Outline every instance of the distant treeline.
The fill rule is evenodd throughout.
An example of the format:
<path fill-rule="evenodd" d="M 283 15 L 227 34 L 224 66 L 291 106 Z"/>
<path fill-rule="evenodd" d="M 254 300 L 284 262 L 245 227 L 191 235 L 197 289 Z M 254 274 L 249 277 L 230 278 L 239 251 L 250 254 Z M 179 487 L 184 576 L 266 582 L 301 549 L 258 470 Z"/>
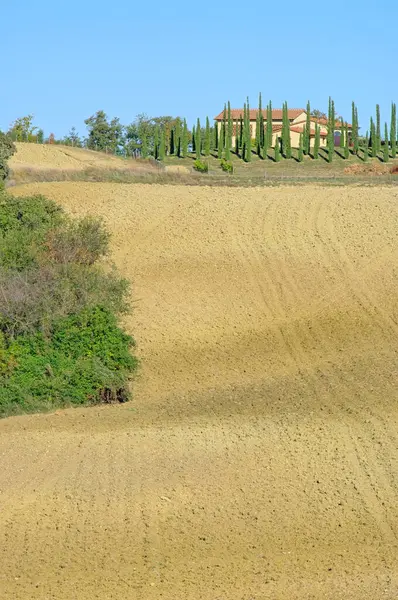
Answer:
<path fill-rule="evenodd" d="M 88 130 L 86 137 L 81 137 L 73 126 L 68 135 L 61 139 L 56 139 L 52 133 L 46 137 L 43 130 L 34 126 L 32 114 L 18 119 L 11 125 L 8 134 L 12 140 L 37 143 L 62 144 L 116 154 L 124 157 L 137 156 L 144 158 L 152 158 L 162 161 L 168 156 L 183 158 L 194 155 L 198 160 L 211 155 L 229 161 L 233 154 L 249 163 L 256 154 L 260 159 L 277 161 L 293 158 L 287 101 L 283 106 L 283 114 L 281 130 L 275 140 L 272 127 L 272 105 L 270 101 L 263 110 L 261 93 L 258 104 L 255 139 L 251 135 L 249 99 L 244 104 L 241 116 L 232 120 L 230 102 L 225 103 L 223 117 L 219 124 L 212 125 L 208 116 L 203 124 L 198 118 L 191 130 L 185 118 L 169 116 L 151 117 L 141 113 L 130 125 L 123 125 L 117 117 L 110 119 L 102 109 L 84 121 Z M 301 162 L 306 155 L 314 159 L 319 159 L 321 127 L 315 124 L 315 134 L 311 129 L 314 119 L 322 120 L 327 130 L 325 153 L 331 163 L 335 154 L 335 130 L 339 129 L 339 155 L 347 159 L 354 154 L 366 161 L 370 157 L 378 157 L 386 162 L 391 158 L 395 158 L 397 151 L 397 123 L 396 104 L 392 102 L 390 122 L 382 125 L 380 117 L 380 106 L 376 104 L 375 115 L 371 117 L 368 130 L 361 136 L 357 105 L 352 101 L 351 123 L 336 113 L 334 101 L 329 97 L 328 113 L 313 109 L 308 101 L 306 109 L 306 119 L 294 157 Z"/>

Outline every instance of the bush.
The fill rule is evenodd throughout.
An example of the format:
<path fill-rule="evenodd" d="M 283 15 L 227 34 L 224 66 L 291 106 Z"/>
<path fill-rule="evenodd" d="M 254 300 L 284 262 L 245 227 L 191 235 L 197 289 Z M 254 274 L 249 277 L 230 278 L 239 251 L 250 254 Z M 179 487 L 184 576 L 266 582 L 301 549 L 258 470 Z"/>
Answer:
<path fill-rule="evenodd" d="M 0 184 L 3 188 L 3 183 L 8 176 L 9 170 L 7 163 L 8 159 L 16 152 L 16 148 L 13 142 L 10 137 L 2 132 L 0 132 Z"/>
<path fill-rule="evenodd" d="M 128 283 L 119 277 L 114 269 L 106 269 L 95 263 L 108 252 L 109 235 L 100 220 L 89 218 L 71 220 L 52 202 L 40 196 L 22 199 L 10 198 L 3 194 L 0 198 L 0 416 L 61 406 L 107 401 L 125 401 L 128 397 L 127 385 L 129 376 L 136 368 L 138 362 L 130 353 L 135 341 L 118 327 L 116 315 L 128 311 Z"/>
<path fill-rule="evenodd" d="M 224 159 L 221 159 L 220 164 L 221 169 L 226 172 L 232 174 L 233 172 L 233 165 L 231 161 L 228 161 Z"/>
<path fill-rule="evenodd" d="M 193 168 L 198 171 L 202 173 L 207 173 L 208 171 L 208 163 L 204 161 L 197 159 L 196 159 L 193 164 Z"/>

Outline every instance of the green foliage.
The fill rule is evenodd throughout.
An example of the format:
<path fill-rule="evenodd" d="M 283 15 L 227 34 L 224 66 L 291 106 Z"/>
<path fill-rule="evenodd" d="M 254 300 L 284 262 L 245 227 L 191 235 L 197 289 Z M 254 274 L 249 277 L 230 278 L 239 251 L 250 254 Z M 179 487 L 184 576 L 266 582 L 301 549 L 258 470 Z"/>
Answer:
<path fill-rule="evenodd" d="M 69 133 L 68 134 L 62 141 L 65 145 L 69 145 L 75 147 L 82 147 L 82 142 L 79 136 L 75 127 L 72 127 Z M 38 143 L 43 143 L 43 141 L 39 142 L 39 137 L 40 131 L 43 133 L 41 129 L 38 134 Z"/>
<path fill-rule="evenodd" d="M 396 104 L 392 102 L 391 113 L 390 136 L 391 151 L 391 155 L 393 159 L 396 157 L 397 151 L 397 121 Z"/>
<path fill-rule="evenodd" d="M 22 142 L 36 141 L 35 133 L 37 129 L 37 127 L 33 125 L 34 116 L 32 114 L 16 119 L 12 124 L 8 133 L 12 140 Z"/>
<path fill-rule="evenodd" d="M 340 129 L 340 134 L 339 145 L 342 150 L 345 146 L 345 125 L 343 119 L 344 118 L 341 118 Z"/>
<path fill-rule="evenodd" d="M 219 144 L 218 134 L 219 134 L 218 126 L 218 122 L 217 121 L 214 123 L 213 134 L 213 148 L 216 152 L 218 150 Z"/>
<path fill-rule="evenodd" d="M 250 119 L 250 109 L 249 100 L 247 97 L 246 109 L 245 111 L 246 117 L 244 117 L 244 148 L 243 157 L 246 162 L 251 162 L 252 156 L 252 144 L 251 140 Z"/>
<path fill-rule="evenodd" d="M 166 132 L 165 128 L 162 128 L 161 133 L 159 149 L 159 157 L 158 157 L 160 161 L 164 161 L 165 160 L 166 152 Z"/>
<path fill-rule="evenodd" d="M 201 157 L 201 133 L 200 120 L 198 117 L 197 121 L 196 132 L 196 142 L 195 140 L 196 148 L 196 156 L 199 161 Z"/>
<path fill-rule="evenodd" d="M 375 124 L 372 117 L 371 116 L 370 125 L 370 143 L 372 150 L 372 158 L 376 157 L 378 152 L 377 148 L 376 129 Z"/>
<path fill-rule="evenodd" d="M 240 135 L 239 122 L 240 121 L 236 120 L 235 125 L 235 152 L 236 156 L 239 156 L 240 147 L 239 146 Z"/>
<path fill-rule="evenodd" d="M 183 123 L 182 138 L 182 155 L 184 158 L 188 156 L 188 129 L 186 120 L 185 118 Z"/>
<path fill-rule="evenodd" d="M 218 148 L 218 157 L 220 160 L 223 156 L 224 144 L 224 127 L 222 122 L 219 129 Z M 216 123 L 216 128 L 217 130 L 219 126 L 218 123 Z"/>
<path fill-rule="evenodd" d="M 260 92 L 259 97 L 258 109 L 256 121 L 256 152 L 259 157 L 261 156 L 261 149 L 263 148 L 264 124 L 264 119 L 262 109 L 262 97 Z"/>
<path fill-rule="evenodd" d="M 363 161 L 366 162 L 368 161 L 369 155 L 369 142 L 368 135 L 366 135 L 365 141 L 363 147 Z"/>
<path fill-rule="evenodd" d="M 127 399 L 127 383 L 129 375 L 136 367 L 136 360 L 129 354 L 134 341 L 118 328 L 116 315 L 127 310 L 128 283 L 111 270 L 104 270 L 98 262 L 108 251 L 109 236 L 101 221 L 88 217 L 78 220 L 69 219 L 56 204 L 41 196 L 29 198 L 12 198 L 3 193 L 0 200 L 0 415 L 51 408 L 55 406 Z"/>
<path fill-rule="evenodd" d="M 115 153 L 119 147 L 123 142 L 123 128 L 118 118 L 113 118 L 110 122 L 104 111 L 100 110 L 92 116 L 85 120 L 88 131 L 87 147 L 94 150 L 106 151 Z"/>
<path fill-rule="evenodd" d="M 203 173 L 207 173 L 208 171 L 208 163 L 199 159 L 196 159 L 193 164 L 193 168 L 199 172 Z"/>
<path fill-rule="evenodd" d="M 59 406 L 78 405 L 116 400 L 123 401 L 128 399 L 126 383 L 131 372 L 135 370 L 138 361 L 129 353 L 134 346 L 134 340 L 125 334 L 118 326 L 115 316 L 108 309 L 98 306 L 55 322 L 48 337 L 39 332 L 14 338 L 2 353 L 0 365 L 0 416 L 53 408 Z"/>
<path fill-rule="evenodd" d="M 44 133 L 43 129 L 39 129 L 37 135 L 37 143 L 42 144 L 44 143 Z"/>
<path fill-rule="evenodd" d="M 225 172 L 232 174 L 233 172 L 233 165 L 231 161 L 228 161 L 224 159 L 221 159 L 220 164 L 220 168 Z"/>
<path fill-rule="evenodd" d="M 383 149 L 383 160 L 386 164 L 389 160 L 389 146 L 388 131 L 388 127 L 386 122 L 385 124 L 384 142 Z"/>
<path fill-rule="evenodd" d="M 306 123 L 303 135 L 303 151 L 305 155 L 309 155 L 310 153 L 311 128 L 311 110 L 310 103 L 308 100 L 306 110 Z"/>
<path fill-rule="evenodd" d="M 375 137 L 376 153 L 379 153 L 381 148 L 381 128 L 380 111 L 380 107 L 378 103 L 376 106 L 376 126 Z"/>
<path fill-rule="evenodd" d="M 232 139 L 233 125 L 232 121 L 231 112 L 230 102 L 228 100 L 227 121 L 226 139 L 225 150 L 225 157 L 227 161 L 230 160 L 231 154 Z"/>
<path fill-rule="evenodd" d="M 176 121 L 174 131 L 175 146 L 174 150 L 174 154 L 179 157 L 181 156 L 181 122 L 179 118 L 177 118 Z"/>
<path fill-rule="evenodd" d="M 280 162 L 281 158 L 280 143 L 281 143 L 279 138 L 277 137 L 276 136 L 274 154 L 274 158 L 275 162 Z"/>
<path fill-rule="evenodd" d="M 3 183 L 9 175 L 9 168 L 7 162 L 10 157 L 16 152 L 16 148 L 11 138 L 7 135 L 0 131 L 0 188 L 2 187 Z"/>
<path fill-rule="evenodd" d="M 313 154 L 313 158 L 315 159 L 319 159 L 320 139 L 320 127 L 317 123 L 315 126 L 315 136 Z"/>
<path fill-rule="evenodd" d="M 303 162 L 304 154 L 303 140 L 304 134 L 302 133 L 304 132 L 300 133 L 299 143 L 298 154 L 298 162 Z"/>
<path fill-rule="evenodd" d="M 204 144 L 204 155 L 208 157 L 209 156 L 210 156 L 211 137 L 210 126 L 209 118 L 207 116 L 206 119 L 205 139 Z"/>
<path fill-rule="evenodd" d="M 346 124 L 343 129 L 342 131 L 342 135 L 344 139 L 344 157 L 347 161 L 350 155 L 350 142 L 348 124 Z"/>
<path fill-rule="evenodd" d="M 269 149 L 272 145 L 272 105 L 271 101 L 270 101 L 267 107 L 267 116 L 266 129 L 264 139 L 264 158 L 266 158 L 268 147 Z"/>
<path fill-rule="evenodd" d="M 282 135 L 282 152 L 284 157 L 288 159 L 292 157 L 291 143 L 290 128 L 290 124 L 288 116 L 288 106 L 286 101 L 283 105 L 283 112 Z"/>
<path fill-rule="evenodd" d="M 328 124 L 327 142 L 328 154 L 328 161 L 330 164 L 333 160 L 334 154 L 334 140 L 335 118 L 335 114 L 334 101 L 329 96 Z"/>

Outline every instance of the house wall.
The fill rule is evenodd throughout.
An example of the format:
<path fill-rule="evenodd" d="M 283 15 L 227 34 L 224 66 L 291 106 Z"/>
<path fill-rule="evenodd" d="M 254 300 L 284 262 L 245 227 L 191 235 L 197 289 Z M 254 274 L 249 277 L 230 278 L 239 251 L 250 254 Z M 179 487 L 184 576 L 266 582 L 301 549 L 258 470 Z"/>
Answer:
<path fill-rule="evenodd" d="M 291 144 L 293 148 L 299 148 L 299 143 L 300 133 L 291 131 Z M 298 123 L 296 119 L 291 123 L 292 125 L 297 122 L 296 127 L 303 131 L 305 124 L 305 120 L 306 114 L 302 113 Z M 256 121 L 250 121 L 251 135 L 253 140 L 256 136 Z M 281 137 L 281 131 L 277 132 L 273 132 L 272 139 L 272 146 L 274 148 L 277 137 Z M 320 142 L 320 147 L 325 147 L 327 144 L 326 139 L 321 137 Z M 327 127 L 320 125 L 320 129 L 321 133 L 327 133 Z M 282 125 L 282 120 L 274 120 L 272 125 Z M 315 142 L 315 138 L 311 136 L 310 142 L 310 146 L 313 147 Z M 217 122 L 218 124 L 218 133 L 220 137 L 220 135 L 222 124 L 221 122 Z M 311 129 L 315 130 L 316 122 L 311 120 Z M 232 149 L 235 145 L 235 136 L 233 133 L 232 140 Z M 234 120 L 233 125 L 234 131 L 235 129 L 236 123 Z"/>

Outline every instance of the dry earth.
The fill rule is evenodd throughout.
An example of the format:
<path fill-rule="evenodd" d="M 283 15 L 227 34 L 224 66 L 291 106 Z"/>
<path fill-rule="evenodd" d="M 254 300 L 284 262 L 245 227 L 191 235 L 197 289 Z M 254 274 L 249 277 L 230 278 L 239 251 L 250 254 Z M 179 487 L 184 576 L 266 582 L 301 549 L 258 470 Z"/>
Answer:
<path fill-rule="evenodd" d="M 126 163 L 124 160 L 114 156 L 83 149 L 60 145 L 40 145 L 20 142 L 16 143 L 17 151 L 15 155 L 9 161 L 10 167 L 14 170 L 30 168 L 35 169 L 46 169 L 83 170 L 89 167 L 105 168 L 103 167 L 126 168 Z"/>
<path fill-rule="evenodd" d="M 60 411 L 55 414 L 11 418 L 0 422 L 0 503 L 0 596 L 2 600 L 48 599 L 65 600 L 303 600 L 395 600 L 398 596 L 398 288 L 398 192 L 392 188 L 354 188 L 286 187 L 267 189 L 240 189 L 70 183 L 30 185 L 13 193 L 39 191 L 59 201 L 73 214 L 102 214 L 113 233 L 114 260 L 123 273 L 134 281 L 135 312 L 126 324 L 138 340 L 142 366 L 133 401 L 129 405 Z"/>

